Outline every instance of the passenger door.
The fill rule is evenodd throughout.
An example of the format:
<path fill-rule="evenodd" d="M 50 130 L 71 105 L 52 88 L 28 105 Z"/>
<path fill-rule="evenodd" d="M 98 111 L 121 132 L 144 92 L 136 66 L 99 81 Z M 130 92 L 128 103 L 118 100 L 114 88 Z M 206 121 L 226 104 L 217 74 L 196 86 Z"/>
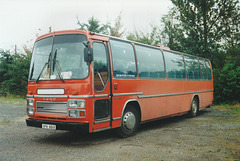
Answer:
<path fill-rule="evenodd" d="M 104 130 L 107 128 L 111 128 L 111 112 L 110 85 L 110 78 L 109 59 L 108 52 L 106 43 L 101 41 L 93 41 L 93 52 L 94 62 L 93 66 L 94 74 L 93 78 L 94 98 L 93 115 L 94 113 L 93 119 L 94 117 L 93 130 L 94 132 Z"/>

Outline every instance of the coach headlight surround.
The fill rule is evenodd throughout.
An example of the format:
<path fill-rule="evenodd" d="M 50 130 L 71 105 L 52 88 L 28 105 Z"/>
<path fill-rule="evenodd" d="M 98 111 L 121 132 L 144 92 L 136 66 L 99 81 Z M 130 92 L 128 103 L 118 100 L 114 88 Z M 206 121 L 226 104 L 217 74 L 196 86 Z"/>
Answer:
<path fill-rule="evenodd" d="M 30 107 L 28 106 L 33 107 L 34 105 L 34 99 L 27 99 L 27 106 Z"/>
<path fill-rule="evenodd" d="M 34 115 L 34 108 L 28 107 L 27 108 L 27 115 Z"/>
<path fill-rule="evenodd" d="M 85 101 L 83 100 L 69 100 L 68 103 L 69 108 L 85 108 Z"/>
<path fill-rule="evenodd" d="M 80 110 L 70 109 L 68 114 L 69 116 L 69 118 L 85 118 L 86 113 L 85 110 Z"/>

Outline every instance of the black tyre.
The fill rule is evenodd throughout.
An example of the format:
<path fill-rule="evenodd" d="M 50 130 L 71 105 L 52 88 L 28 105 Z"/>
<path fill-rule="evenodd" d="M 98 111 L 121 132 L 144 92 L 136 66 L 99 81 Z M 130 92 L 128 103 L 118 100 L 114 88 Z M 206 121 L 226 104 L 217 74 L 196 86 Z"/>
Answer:
<path fill-rule="evenodd" d="M 189 113 L 189 117 L 193 117 L 192 118 L 197 116 L 197 115 L 199 111 L 199 104 L 197 98 L 195 98 L 192 100 L 191 107 Z"/>
<path fill-rule="evenodd" d="M 120 135 L 122 137 L 126 137 L 133 136 L 136 132 L 139 126 L 140 122 L 140 116 L 139 111 L 135 108 L 133 107 L 135 106 L 128 105 L 125 110 L 121 120 L 121 128 L 120 126 L 117 130 L 118 135 Z"/>

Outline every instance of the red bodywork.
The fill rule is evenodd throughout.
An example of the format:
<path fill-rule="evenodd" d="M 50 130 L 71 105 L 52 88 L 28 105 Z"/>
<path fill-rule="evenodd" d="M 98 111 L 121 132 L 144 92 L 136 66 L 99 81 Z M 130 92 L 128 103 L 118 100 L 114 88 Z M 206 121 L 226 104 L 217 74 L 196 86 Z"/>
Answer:
<path fill-rule="evenodd" d="M 36 102 L 35 105 L 35 115 L 31 116 L 27 116 L 31 119 L 63 122 L 86 123 L 89 125 L 89 133 L 96 131 L 111 128 L 115 128 L 121 126 L 121 119 L 124 109 L 129 102 L 137 102 L 140 108 L 141 118 L 142 122 L 149 120 L 167 116 L 179 115 L 188 112 L 190 109 L 192 100 L 195 95 L 197 95 L 199 99 L 199 108 L 200 110 L 212 104 L 213 96 L 213 81 L 202 81 L 174 80 L 158 80 L 140 79 L 138 76 L 134 79 L 118 79 L 113 77 L 113 73 L 111 73 L 112 78 L 111 79 L 112 83 L 110 84 L 110 79 L 104 91 L 99 93 L 93 91 L 93 75 L 92 64 L 91 62 L 89 77 L 83 80 L 67 80 L 63 83 L 61 80 L 41 81 L 37 83 L 34 81 L 29 81 L 28 86 L 28 98 L 33 98 L 35 102 L 38 101 L 63 102 L 68 102 L 69 96 L 94 96 L 89 98 L 80 98 L 86 100 L 86 105 L 85 109 L 86 113 L 86 117 L 76 119 L 70 118 L 66 115 L 39 113 L 36 112 Z M 112 115 L 106 120 L 101 122 L 94 120 L 94 102 L 98 99 L 102 99 L 102 96 L 112 100 Z M 63 31 L 50 33 L 39 37 L 37 40 L 53 35 L 66 34 L 83 34 L 87 36 L 88 41 L 92 42 L 95 41 L 103 41 L 107 44 L 110 61 L 111 70 L 112 68 L 111 52 L 109 42 L 110 37 L 90 33 L 86 31 L 76 30 L 71 30 L 69 31 Z M 37 95 L 37 89 L 49 89 L 59 88 L 64 89 L 66 98 L 62 98 L 48 97 L 35 97 Z M 111 85 L 112 84 L 112 96 L 110 95 Z M 99 97 L 95 96 L 99 95 Z"/>

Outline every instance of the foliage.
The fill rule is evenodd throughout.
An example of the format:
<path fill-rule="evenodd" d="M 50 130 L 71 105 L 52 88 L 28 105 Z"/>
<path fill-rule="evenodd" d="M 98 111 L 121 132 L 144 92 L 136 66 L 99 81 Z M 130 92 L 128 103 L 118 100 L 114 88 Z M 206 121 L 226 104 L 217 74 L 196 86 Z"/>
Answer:
<path fill-rule="evenodd" d="M 1 75 L 0 79 L 0 83 L 2 83 L 4 81 L 9 79 L 9 75 L 8 73 L 10 64 L 12 63 L 12 55 L 11 57 L 10 52 L 9 50 L 3 51 L 5 50 L 0 49 L 0 77 Z"/>
<path fill-rule="evenodd" d="M 239 6 L 237 5 L 238 1 L 236 0 L 230 0 L 226 1 L 218 0 L 191 0 L 187 1 L 183 0 L 171 0 L 176 7 L 180 14 L 179 19 L 183 28 L 184 37 L 180 38 L 179 41 L 181 45 L 184 52 L 190 53 L 211 59 L 213 59 L 212 54 L 211 56 L 211 51 L 217 48 L 222 44 L 223 40 L 229 39 L 229 35 L 234 32 L 239 31 L 239 27 L 237 27 L 239 24 Z"/>
<path fill-rule="evenodd" d="M 227 53 L 228 53 L 228 55 L 225 63 L 222 69 L 221 69 L 217 76 L 217 78 L 215 75 L 214 88 L 215 86 L 214 99 L 215 103 L 223 103 L 240 102 L 240 63 L 239 65 L 240 59 L 240 47 L 236 48 L 230 48 Z"/>
<path fill-rule="evenodd" d="M 26 101 L 25 96 L 18 96 L 10 94 L 9 93 L 7 97 L 0 97 L 0 103 L 17 103 L 15 102 L 22 103 L 26 103 Z"/>
<path fill-rule="evenodd" d="M 213 106 L 213 108 L 223 111 L 228 111 L 234 114 L 240 114 L 240 104 L 238 103 L 236 104 L 230 105 L 226 104 L 216 105 L 218 106 Z"/>
<path fill-rule="evenodd" d="M 120 13 L 115 20 L 113 27 L 108 21 L 106 24 L 101 24 L 99 20 L 93 17 L 93 16 L 89 18 L 87 23 L 81 23 L 77 16 L 77 25 L 79 25 L 80 26 L 79 30 L 84 30 L 93 32 L 100 33 L 117 37 L 122 37 L 124 35 L 124 31 L 125 30 L 121 31 L 123 26 L 122 22 L 122 18 L 121 13 Z"/>
<path fill-rule="evenodd" d="M 91 16 L 88 20 L 88 23 L 81 23 L 79 19 L 78 18 L 77 16 L 77 22 L 78 20 L 77 24 L 81 27 L 77 29 L 82 30 L 83 30 L 99 33 L 105 34 L 109 34 L 110 30 L 109 32 L 110 28 L 110 24 L 109 23 L 105 24 L 100 24 L 100 21 L 92 16 L 92 18 Z"/>
<path fill-rule="evenodd" d="M 118 37 L 122 37 L 124 35 L 124 31 L 121 32 L 120 30 L 121 30 L 123 26 L 122 22 L 122 18 L 121 13 L 119 15 L 115 20 L 114 26 L 110 26 L 110 35 L 113 36 Z"/>
<path fill-rule="evenodd" d="M 183 30 L 181 25 L 179 21 L 178 20 L 179 15 L 178 14 L 177 10 L 174 6 L 168 13 L 161 18 L 161 23 L 162 21 L 163 26 L 160 33 L 162 37 L 162 43 L 164 46 L 168 46 L 169 48 L 173 50 L 180 51 L 181 49 L 181 45 L 179 40 L 183 37 L 184 37 Z"/>
<path fill-rule="evenodd" d="M 1 57 L 0 60 L 1 60 L 0 65 L 0 75 L 1 73 L 0 83 L 1 91 L 3 92 L 10 93 L 15 95 L 19 95 L 23 96 L 26 95 L 27 87 L 27 83 L 28 73 L 30 62 L 31 54 L 21 54 L 17 53 L 12 55 L 9 51 L 0 50 Z"/>
<path fill-rule="evenodd" d="M 158 27 L 153 25 L 151 25 L 152 30 L 151 33 L 140 32 L 140 33 L 136 31 L 134 32 L 136 33 L 130 33 L 127 37 L 128 40 L 134 41 L 150 45 L 159 45 L 161 41 L 161 39 L 160 35 L 158 31 Z"/>

